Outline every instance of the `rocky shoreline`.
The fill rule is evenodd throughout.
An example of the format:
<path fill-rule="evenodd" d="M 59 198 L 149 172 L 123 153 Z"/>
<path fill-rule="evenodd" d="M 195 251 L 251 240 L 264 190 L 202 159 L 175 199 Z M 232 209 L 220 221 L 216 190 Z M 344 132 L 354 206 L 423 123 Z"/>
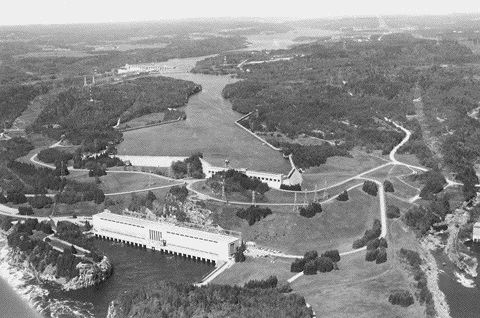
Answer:
<path fill-rule="evenodd" d="M 431 292 L 435 308 L 438 318 L 451 318 L 449 306 L 444 293 L 440 289 L 438 281 L 439 281 L 439 271 L 436 260 L 432 253 L 440 247 L 442 246 L 440 239 L 432 234 L 430 234 L 420 241 L 420 247 L 421 245 L 420 253 L 425 262 L 421 267 L 425 274 L 427 279 L 427 285 L 430 292 Z"/>
<path fill-rule="evenodd" d="M 105 255 L 99 263 L 82 263 L 77 264 L 77 269 L 80 271 L 78 275 L 70 279 L 63 277 L 56 277 L 56 267 L 51 265 L 46 266 L 44 270 L 40 272 L 36 271 L 30 264 L 26 253 L 10 247 L 4 247 L 8 249 L 7 260 L 8 264 L 31 274 L 31 275 L 35 276 L 38 282 L 53 282 L 59 284 L 64 291 L 75 290 L 92 286 L 97 285 L 109 278 L 113 272 L 113 266 L 108 258 Z"/>

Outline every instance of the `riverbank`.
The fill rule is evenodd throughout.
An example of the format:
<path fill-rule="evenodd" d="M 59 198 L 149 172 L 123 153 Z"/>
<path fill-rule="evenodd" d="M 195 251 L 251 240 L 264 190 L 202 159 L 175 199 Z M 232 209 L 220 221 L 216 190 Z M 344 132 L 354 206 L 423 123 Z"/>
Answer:
<path fill-rule="evenodd" d="M 450 318 L 450 309 L 445 296 L 439 286 L 439 271 L 437 263 L 433 253 L 435 251 L 442 245 L 440 239 L 432 234 L 429 234 L 420 241 L 421 250 L 419 251 L 421 256 L 425 261 L 421 267 L 425 274 L 427 279 L 427 286 L 432 295 L 435 309 L 437 313 L 436 317 L 441 318 Z"/>

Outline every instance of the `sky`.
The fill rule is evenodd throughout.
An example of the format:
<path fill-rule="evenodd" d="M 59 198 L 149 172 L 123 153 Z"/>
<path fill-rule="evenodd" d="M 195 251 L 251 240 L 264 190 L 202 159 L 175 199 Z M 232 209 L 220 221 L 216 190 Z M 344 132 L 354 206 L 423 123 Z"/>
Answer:
<path fill-rule="evenodd" d="M 430 14 L 471 13 L 480 13 L 480 0 L 392 0 L 292 0 L 288 1 L 280 0 L 275 1 L 271 0 L 161 0 L 0 0 L 0 25 L 84 23 L 112 22 L 144 21 L 206 17 L 280 17 L 303 18 L 374 15 L 383 14 L 407 14 L 411 15 Z"/>

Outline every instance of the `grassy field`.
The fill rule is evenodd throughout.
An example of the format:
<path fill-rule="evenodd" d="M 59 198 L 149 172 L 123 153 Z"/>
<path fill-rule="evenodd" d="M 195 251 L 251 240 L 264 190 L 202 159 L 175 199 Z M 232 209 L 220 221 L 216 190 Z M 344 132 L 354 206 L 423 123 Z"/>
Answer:
<path fill-rule="evenodd" d="M 335 184 L 348 178 L 368 170 L 385 163 L 385 161 L 357 149 L 350 151 L 354 158 L 342 157 L 332 157 L 328 158 L 326 164 L 316 167 L 308 169 L 303 175 L 303 182 L 302 187 L 310 190 L 314 190 L 316 184 L 319 189 L 333 184 Z"/>
<path fill-rule="evenodd" d="M 271 207 L 273 214 L 251 226 L 235 215 L 237 209 L 232 206 L 208 202 L 209 207 L 215 212 L 215 221 L 224 228 L 241 231 L 245 240 L 250 241 L 255 241 L 258 245 L 271 247 L 291 254 L 302 254 L 308 250 L 315 249 L 322 250 L 337 248 L 341 251 L 350 250 L 352 242 L 357 238 L 362 235 L 365 230 L 370 227 L 375 218 L 380 218 L 378 203 L 378 198 L 366 195 L 361 190 L 355 189 L 349 192 L 350 200 L 345 202 L 341 202 L 334 200 L 323 205 L 323 212 L 319 215 L 309 219 L 301 216 L 290 207 Z"/>
<path fill-rule="evenodd" d="M 363 180 L 352 180 L 341 185 L 330 188 L 324 191 L 317 191 L 317 194 L 311 193 L 297 192 L 297 203 L 300 204 L 306 201 L 307 203 L 315 200 L 322 201 L 338 195 L 345 190 L 355 185 L 363 183 Z M 293 204 L 295 201 L 295 193 L 288 191 L 282 191 L 274 189 L 270 189 L 264 196 L 263 198 L 257 197 L 256 199 L 258 203 L 289 203 Z M 205 181 L 200 181 L 195 183 L 192 187 L 199 192 L 221 199 L 221 195 L 212 192 L 210 188 L 206 186 Z M 228 201 L 247 202 L 251 202 L 251 195 L 249 191 L 244 194 L 238 193 L 231 193 L 227 195 Z"/>
<path fill-rule="evenodd" d="M 71 205 L 65 204 L 56 204 L 54 211 L 54 216 L 70 216 L 74 215 L 74 214 L 78 216 L 83 215 L 88 216 L 104 211 L 104 204 L 100 204 L 98 205 L 92 202 L 79 202 Z M 37 209 L 34 210 L 34 214 L 37 216 L 48 216 L 52 214 L 53 206 L 49 208 Z"/>
<path fill-rule="evenodd" d="M 221 97 L 221 92 L 224 86 L 235 81 L 227 76 L 209 76 L 198 74 L 171 74 L 177 78 L 193 81 L 202 85 L 203 91 L 191 97 L 185 109 L 187 116 L 187 120 L 170 125 L 157 126 L 124 133 L 124 140 L 118 147 L 118 153 L 125 155 L 163 155 L 182 156 L 197 152 L 202 152 L 206 160 L 214 165 L 223 166 L 224 160 L 228 158 L 232 167 L 237 168 L 247 168 L 253 170 L 288 173 L 290 169 L 290 164 L 279 152 L 275 151 L 235 125 L 235 121 L 239 119 L 242 115 L 233 111 L 230 103 Z"/>
<path fill-rule="evenodd" d="M 388 262 L 381 264 L 372 263 L 364 261 L 365 251 L 343 257 L 339 264 L 339 270 L 328 273 L 322 273 L 312 276 L 302 276 L 292 284 L 294 291 L 306 297 L 307 302 L 311 304 L 319 317 L 395 317 L 424 317 L 424 307 L 419 305 L 418 301 L 408 308 L 391 305 L 388 301 L 388 296 L 393 290 L 401 288 L 410 290 L 414 295 L 416 290 L 413 283 L 413 279 L 398 258 L 397 253 L 401 247 L 407 247 L 411 249 L 416 249 L 417 245 L 414 234 L 405 229 L 399 220 L 389 224 L 388 246 Z"/>
<path fill-rule="evenodd" d="M 241 286 L 250 280 L 256 280 L 265 279 L 274 274 L 280 282 L 285 281 L 292 276 L 290 269 L 291 260 L 287 259 L 270 257 L 256 258 L 247 257 L 246 261 L 242 263 L 235 263 L 232 267 L 221 274 L 213 280 L 213 283 L 218 284 L 239 285 Z"/>
<path fill-rule="evenodd" d="M 121 129 L 129 127 L 129 128 L 134 127 L 141 127 L 150 124 L 157 123 L 163 121 L 165 113 L 161 112 L 157 112 L 159 113 L 153 113 L 141 116 L 128 121 L 120 124 L 119 128 Z"/>
<path fill-rule="evenodd" d="M 107 175 L 99 178 L 101 182 L 99 187 L 106 193 L 111 193 L 124 192 L 162 186 L 178 184 L 178 183 L 164 179 L 152 177 L 147 175 L 132 173 L 107 173 Z M 71 172 L 73 173 L 68 177 L 80 182 L 95 182 L 94 178 L 88 176 L 88 172 Z"/>

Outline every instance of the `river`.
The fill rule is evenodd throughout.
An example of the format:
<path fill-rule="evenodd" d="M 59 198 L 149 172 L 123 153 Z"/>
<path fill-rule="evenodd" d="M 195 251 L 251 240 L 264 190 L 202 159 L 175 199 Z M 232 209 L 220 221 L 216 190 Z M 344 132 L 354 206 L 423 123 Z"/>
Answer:
<path fill-rule="evenodd" d="M 118 153 L 122 155 L 179 156 L 187 156 L 195 152 L 201 152 L 206 160 L 215 166 L 223 166 L 225 159 L 229 160 L 232 167 L 286 174 L 290 171 L 291 167 L 288 161 L 280 154 L 235 125 L 235 121 L 243 116 L 233 110 L 230 102 L 222 97 L 222 91 L 225 86 L 238 81 L 230 76 L 221 76 L 197 74 L 190 73 L 196 62 L 207 57 L 197 57 L 195 58 L 173 59 L 164 63 L 170 71 L 162 75 L 179 79 L 192 81 L 202 86 L 202 91 L 190 98 L 184 110 L 187 116 L 187 120 L 166 125 L 156 126 L 124 133 L 124 140 L 118 147 Z M 335 33 L 330 31 L 311 29 L 298 29 L 286 33 L 254 35 L 248 37 L 249 44 L 247 50 L 278 49 L 284 49 L 296 43 L 292 40 L 300 36 L 322 36 Z"/>
<path fill-rule="evenodd" d="M 442 252 L 436 252 L 435 256 L 441 270 L 439 274 L 439 286 L 441 290 L 445 295 L 450 309 L 450 316 L 453 318 L 478 318 L 480 315 L 480 302 L 477 300 L 480 299 L 480 276 L 473 279 L 462 279 L 458 276 L 458 270 L 455 269 L 453 264 L 449 261 L 447 256 Z M 480 244 L 470 242 L 466 243 L 470 248 L 470 256 L 474 256 L 480 259 Z M 443 263 L 447 264 L 442 267 Z"/>

